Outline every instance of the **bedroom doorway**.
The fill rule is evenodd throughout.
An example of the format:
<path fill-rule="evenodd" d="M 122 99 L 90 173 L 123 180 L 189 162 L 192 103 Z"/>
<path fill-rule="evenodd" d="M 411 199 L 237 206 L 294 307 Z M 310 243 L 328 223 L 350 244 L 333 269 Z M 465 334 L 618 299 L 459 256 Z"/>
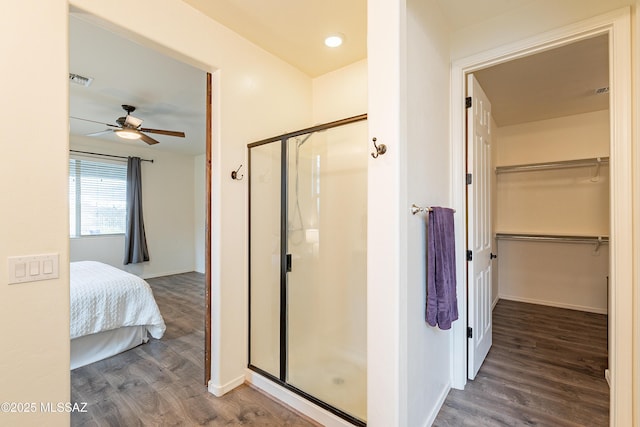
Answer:
<path fill-rule="evenodd" d="M 71 242 L 71 262 L 74 258 L 94 259 L 106 250 L 110 254 L 104 262 L 145 278 L 184 273 L 195 269 L 203 275 L 200 296 L 204 309 L 198 324 L 205 332 L 200 344 L 202 356 L 198 365 L 202 365 L 197 382 L 207 384 L 211 376 L 211 212 L 212 74 L 154 50 L 151 43 L 146 44 L 135 43 L 128 38 L 126 31 L 113 31 L 113 25 L 70 8 L 70 82 L 69 86 L 70 116 L 89 120 L 71 119 L 71 148 L 111 156 L 138 156 L 155 162 L 143 162 L 144 215 L 152 266 L 148 263 L 122 266 L 121 235 L 91 236 Z M 125 141 L 112 134 L 106 135 L 107 141 L 98 141 L 99 135 L 89 135 L 110 128 L 118 116 L 126 116 L 120 105 L 126 103 L 138 108 L 131 114 L 145 121 L 142 127 L 152 129 L 186 131 L 186 138 L 160 133 L 149 133 L 159 143 L 148 146 L 140 141 Z M 153 55 L 166 57 L 166 62 L 156 68 L 176 77 L 171 84 L 165 84 L 159 89 L 146 89 L 137 94 L 130 92 L 129 87 L 142 87 L 158 77 L 159 72 L 135 73 L 136 58 L 150 62 Z M 86 67 L 73 59 L 93 56 L 78 52 L 78 45 L 86 45 L 88 49 L 110 59 L 102 66 Z M 128 43 L 134 46 L 134 53 L 118 47 L 118 56 L 131 59 L 124 68 L 107 53 L 113 38 L 122 39 L 117 43 Z M 90 91 L 99 92 L 98 100 L 91 103 L 86 100 Z M 159 241 L 154 229 L 167 234 L 167 242 Z M 94 125 L 93 129 L 81 128 L 74 134 L 72 130 L 80 124 Z M 193 98 L 194 106 L 181 104 L 180 98 Z M 191 67 L 188 75 L 184 77 L 181 70 Z M 86 59 L 88 63 L 99 64 L 99 60 Z M 190 126 L 199 126 L 198 131 L 189 131 Z M 118 72 L 127 74 L 112 79 Z M 83 102 L 71 102 L 85 97 Z M 100 33 L 88 35 L 84 31 Z"/>

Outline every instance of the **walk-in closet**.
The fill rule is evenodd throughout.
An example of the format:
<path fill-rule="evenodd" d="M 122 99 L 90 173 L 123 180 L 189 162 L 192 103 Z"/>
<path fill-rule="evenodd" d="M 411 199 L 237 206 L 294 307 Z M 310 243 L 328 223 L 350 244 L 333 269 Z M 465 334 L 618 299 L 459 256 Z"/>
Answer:
<path fill-rule="evenodd" d="M 608 151 L 609 147 L 608 109 L 551 119 L 496 128 L 494 163 L 495 167 L 494 226 L 498 256 L 494 268 L 499 298 L 605 314 L 607 310 L 609 175 Z"/>
<path fill-rule="evenodd" d="M 607 297 L 609 214 L 609 147 L 610 143 L 608 77 L 608 39 L 605 35 L 588 39 L 482 70 L 474 74 L 492 103 L 492 216 L 495 239 L 494 251 L 498 256 L 493 265 L 493 301 L 505 299 L 603 314 L 607 314 Z"/>
<path fill-rule="evenodd" d="M 468 198 L 490 179 L 490 195 L 484 199 L 489 206 L 493 240 L 487 273 L 491 280 L 492 344 L 483 365 L 466 390 L 476 390 L 482 397 L 502 393 L 494 384 L 508 384 L 523 395 L 517 401 L 530 410 L 534 409 L 551 417 L 541 423 L 576 422 L 597 425 L 607 422 L 609 411 L 607 316 L 609 312 L 610 159 L 609 40 L 607 35 L 598 35 L 477 71 L 472 74 L 484 93 L 481 99 L 467 88 L 469 101 L 485 103 L 468 107 L 492 112 L 486 142 L 491 174 L 480 175 L 476 162 L 466 183 L 477 187 L 467 190 Z M 476 211 L 471 210 L 469 222 L 477 220 Z M 478 151 L 467 155 L 467 167 Z M 473 202 L 484 206 L 475 193 Z M 473 250 L 473 261 L 482 256 Z"/>

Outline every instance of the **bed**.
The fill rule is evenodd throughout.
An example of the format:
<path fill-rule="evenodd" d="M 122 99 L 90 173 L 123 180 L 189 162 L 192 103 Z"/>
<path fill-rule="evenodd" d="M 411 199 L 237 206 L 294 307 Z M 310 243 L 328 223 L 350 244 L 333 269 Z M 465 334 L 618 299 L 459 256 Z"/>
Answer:
<path fill-rule="evenodd" d="M 95 261 L 71 262 L 70 269 L 70 326 L 71 348 L 71 370 L 123 352 L 148 341 L 148 334 L 157 339 L 162 337 L 166 328 L 150 287 L 143 279 L 114 267 Z"/>

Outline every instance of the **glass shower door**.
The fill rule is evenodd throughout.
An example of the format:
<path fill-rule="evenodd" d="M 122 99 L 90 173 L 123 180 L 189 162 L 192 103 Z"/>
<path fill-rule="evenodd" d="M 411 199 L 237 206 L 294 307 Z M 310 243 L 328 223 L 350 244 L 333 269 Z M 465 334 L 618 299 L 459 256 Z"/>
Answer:
<path fill-rule="evenodd" d="M 287 253 L 290 258 L 286 280 L 287 322 L 286 383 L 360 420 L 366 420 L 366 241 L 367 219 L 367 122 L 362 121 L 287 139 Z"/>
<path fill-rule="evenodd" d="M 249 297 L 250 313 L 250 363 L 263 371 L 276 377 L 280 377 L 281 365 L 280 351 L 281 345 L 281 248 L 281 150 L 282 143 L 278 142 L 253 147 L 249 152 L 250 186 L 250 246 L 249 259 L 250 293 Z"/>

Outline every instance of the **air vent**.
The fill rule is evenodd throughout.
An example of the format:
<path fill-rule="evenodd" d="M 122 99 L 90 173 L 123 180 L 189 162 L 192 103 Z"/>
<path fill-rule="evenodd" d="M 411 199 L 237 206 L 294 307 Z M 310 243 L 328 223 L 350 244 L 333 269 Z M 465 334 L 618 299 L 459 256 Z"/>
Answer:
<path fill-rule="evenodd" d="M 600 87 L 602 88 L 597 88 L 594 92 L 595 95 L 608 94 L 609 92 L 609 87 Z"/>
<path fill-rule="evenodd" d="M 93 78 L 89 77 L 82 76 L 77 74 L 69 73 L 69 82 L 74 83 L 82 86 L 89 87 L 93 80 Z"/>

